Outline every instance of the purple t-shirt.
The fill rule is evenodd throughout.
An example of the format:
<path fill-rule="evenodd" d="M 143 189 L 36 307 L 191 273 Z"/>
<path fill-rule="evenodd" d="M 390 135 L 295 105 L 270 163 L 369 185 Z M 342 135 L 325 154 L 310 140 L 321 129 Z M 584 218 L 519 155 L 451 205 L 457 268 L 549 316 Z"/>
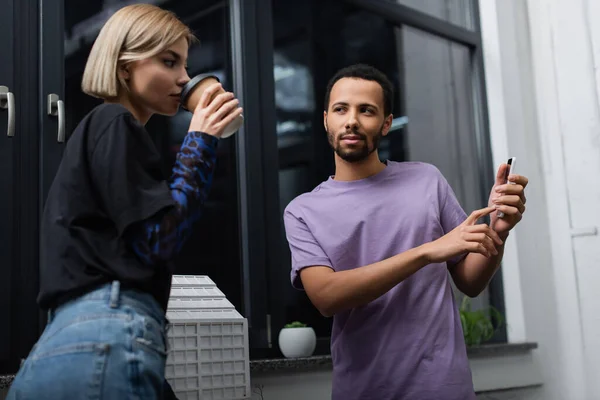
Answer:
<path fill-rule="evenodd" d="M 333 362 L 333 400 L 470 400 L 475 398 L 470 370 L 458 311 L 453 295 L 446 263 L 426 266 L 369 304 L 334 315 L 331 342 L 331 351 Z M 284 213 L 285 228 L 292 255 L 292 285 L 301 290 L 300 269 L 312 266 L 327 266 L 336 271 L 353 269 L 383 260 L 443 236 L 465 220 L 466 216 L 449 185 L 437 168 L 429 164 L 414 162 L 401 163 L 388 161 L 385 170 L 371 177 L 355 181 L 336 181 L 331 178 L 318 186 L 311 192 L 300 195 L 289 204 Z"/>

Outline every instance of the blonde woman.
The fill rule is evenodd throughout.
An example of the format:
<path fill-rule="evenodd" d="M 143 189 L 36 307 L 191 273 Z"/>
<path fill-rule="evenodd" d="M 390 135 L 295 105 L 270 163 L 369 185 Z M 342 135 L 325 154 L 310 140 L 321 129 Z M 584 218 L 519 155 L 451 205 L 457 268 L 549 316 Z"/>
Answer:
<path fill-rule="evenodd" d="M 144 126 L 153 114 L 173 115 L 178 111 L 180 91 L 189 80 L 186 65 L 189 45 L 195 40 L 190 30 L 171 13 L 152 5 L 141 4 L 123 7 L 107 21 L 93 46 L 83 76 L 82 91 L 105 101 L 86 116 L 71 135 L 47 200 L 42 220 L 40 293 L 38 299 L 40 306 L 48 311 L 48 323 L 41 337 L 23 364 L 9 392 L 8 399 L 162 399 L 166 353 L 165 341 L 166 311 L 172 273 L 170 261 L 185 241 L 199 215 L 211 184 L 216 160 L 216 146 L 225 126 L 243 112 L 233 94 L 227 92 L 210 99 L 221 87 L 219 83 L 208 88 L 196 109 L 170 177 L 162 176 L 159 156 Z"/>

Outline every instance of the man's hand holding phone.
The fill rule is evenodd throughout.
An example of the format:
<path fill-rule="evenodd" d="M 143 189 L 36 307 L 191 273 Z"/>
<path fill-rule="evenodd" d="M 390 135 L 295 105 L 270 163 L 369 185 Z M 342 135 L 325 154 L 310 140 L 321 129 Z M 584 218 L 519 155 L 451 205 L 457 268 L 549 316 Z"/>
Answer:
<path fill-rule="evenodd" d="M 510 158 L 507 163 L 501 165 L 498 170 L 495 183 L 490 193 L 488 205 L 497 207 L 498 212 L 491 214 L 491 221 L 490 225 L 495 231 L 504 236 L 521 220 L 525 209 L 526 198 L 525 195 L 525 189 L 528 183 L 527 177 L 520 175 L 514 173 L 515 158 Z"/>

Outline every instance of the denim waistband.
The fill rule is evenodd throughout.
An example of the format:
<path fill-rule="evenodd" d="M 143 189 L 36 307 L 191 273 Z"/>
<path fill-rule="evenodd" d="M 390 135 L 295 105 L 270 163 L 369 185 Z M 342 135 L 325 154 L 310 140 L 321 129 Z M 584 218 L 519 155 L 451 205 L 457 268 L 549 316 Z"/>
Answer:
<path fill-rule="evenodd" d="M 63 310 L 74 306 L 82 302 L 93 301 L 106 301 L 110 308 L 117 308 L 121 305 L 127 305 L 147 314 L 155 319 L 164 329 L 167 323 L 165 313 L 156 300 L 151 294 L 134 289 L 122 289 L 120 281 L 112 281 L 114 282 L 105 284 L 89 292 L 62 304 L 54 309 L 48 310 L 48 324 L 52 321 L 55 315 Z"/>

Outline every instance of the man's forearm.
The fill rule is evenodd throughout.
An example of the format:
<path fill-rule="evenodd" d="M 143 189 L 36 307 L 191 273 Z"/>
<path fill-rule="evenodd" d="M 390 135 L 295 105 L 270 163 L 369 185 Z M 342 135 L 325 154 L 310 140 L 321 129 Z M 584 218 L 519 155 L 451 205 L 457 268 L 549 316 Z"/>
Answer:
<path fill-rule="evenodd" d="M 461 292 L 471 297 L 475 297 L 481 293 L 487 286 L 499 267 L 503 257 L 504 249 L 504 243 L 500 246 L 496 246 L 498 254 L 489 258 L 477 253 L 470 253 L 450 270 L 454 283 Z M 501 235 L 501 238 L 505 244 L 506 236 Z"/>
<path fill-rule="evenodd" d="M 311 300 L 323 315 L 330 316 L 342 311 L 364 305 L 380 297 L 401 282 L 429 263 L 425 250 L 422 246 L 407 251 L 390 258 L 363 267 L 337 272 L 331 271 L 325 279 L 312 280 L 303 278 L 303 282 L 318 282 L 317 287 L 306 288 Z M 309 268 L 302 271 L 303 274 L 317 272 Z"/>

